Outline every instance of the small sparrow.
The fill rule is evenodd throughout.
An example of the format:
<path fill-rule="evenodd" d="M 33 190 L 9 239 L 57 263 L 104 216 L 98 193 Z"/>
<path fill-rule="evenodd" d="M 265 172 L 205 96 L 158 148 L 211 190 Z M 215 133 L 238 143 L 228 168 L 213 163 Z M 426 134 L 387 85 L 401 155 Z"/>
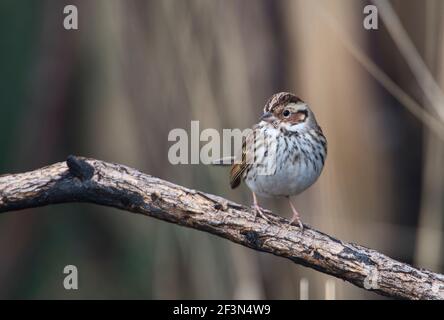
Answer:
<path fill-rule="evenodd" d="M 323 168 L 327 153 L 327 141 L 311 110 L 307 104 L 293 94 L 285 92 L 280 92 L 272 96 L 265 105 L 263 114 L 259 123 L 254 126 L 252 132 L 246 136 L 243 142 L 242 154 L 232 166 L 230 173 L 230 182 L 231 188 L 237 188 L 243 179 L 253 194 L 253 204 L 256 214 L 269 221 L 258 203 L 257 196 L 268 197 L 284 197 L 288 199 L 293 214 L 290 224 L 297 222 L 302 230 L 303 226 L 300 216 L 289 197 L 299 194 L 312 185 L 320 175 Z"/>

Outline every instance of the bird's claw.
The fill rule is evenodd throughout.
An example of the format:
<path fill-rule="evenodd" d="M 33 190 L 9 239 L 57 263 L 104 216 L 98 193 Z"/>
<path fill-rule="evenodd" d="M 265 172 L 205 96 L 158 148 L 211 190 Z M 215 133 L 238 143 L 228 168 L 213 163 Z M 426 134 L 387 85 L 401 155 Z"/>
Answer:
<path fill-rule="evenodd" d="M 304 230 L 304 226 L 303 226 L 302 222 L 299 217 L 295 218 L 294 218 L 290 221 L 289 225 L 296 225 L 297 222 L 297 224 L 301 230 L 302 231 Z"/>
<path fill-rule="evenodd" d="M 255 212 L 255 222 L 258 216 L 259 216 L 268 222 L 272 223 L 271 222 L 271 221 L 263 212 L 263 210 L 259 205 L 255 204 L 253 205 L 253 209 Z"/>

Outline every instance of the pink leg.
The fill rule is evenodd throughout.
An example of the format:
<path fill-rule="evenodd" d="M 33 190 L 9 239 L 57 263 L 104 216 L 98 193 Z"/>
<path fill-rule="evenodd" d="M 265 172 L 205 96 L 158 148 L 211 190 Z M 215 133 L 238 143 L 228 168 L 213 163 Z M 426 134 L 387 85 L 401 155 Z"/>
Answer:
<path fill-rule="evenodd" d="M 263 212 L 261 207 L 260 207 L 258 203 L 257 198 L 254 192 L 252 192 L 253 196 L 253 207 L 256 213 L 255 219 L 258 215 L 264 219 L 265 220 L 269 222 L 271 222 L 266 216 Z"/>
<path fill-rule="evenodd" d="M 288 197 L 289 203 L 291 208 L 293 212 L 293 214 L 292 218 L 290 222 L 291 225 L 295 223 L 293 222 L 297 222 L 302 231 L 304 228 L 300 218 L 300 216 L 290 199 L 290 197 Z"/>

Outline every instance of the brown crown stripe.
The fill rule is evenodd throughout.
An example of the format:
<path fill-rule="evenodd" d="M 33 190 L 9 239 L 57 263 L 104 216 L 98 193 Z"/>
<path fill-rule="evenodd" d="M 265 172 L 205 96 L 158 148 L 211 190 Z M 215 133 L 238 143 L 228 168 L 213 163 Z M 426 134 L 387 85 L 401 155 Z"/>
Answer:
<path fill-rule="evenodd" d="M 274 94 L 267 102 L 264 108 L 264 112 L 270 112 L 274 110 L 277 107 L 281 105 L 285 105 L 291 103 L 305 103 L 300 98 L 293 94 L 288 92 L 279 92 L 281 93 Z"/>

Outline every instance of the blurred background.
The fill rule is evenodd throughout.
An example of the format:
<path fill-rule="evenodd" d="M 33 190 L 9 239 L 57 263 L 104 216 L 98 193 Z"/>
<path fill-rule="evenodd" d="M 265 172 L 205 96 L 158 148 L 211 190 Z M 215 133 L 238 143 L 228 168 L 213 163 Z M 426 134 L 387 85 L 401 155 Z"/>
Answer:
<path fill-rule="evenodd" d="M 27 171 L 66 159 L 70 153 L 124 164 L 178 184 L 216 194 L 243 204 L 251 204 L 250 193 L 244 185 L 233 191 L 228 185 L 228 168 L 199 165 L 171 165 L 168 161 L 168 132 L 176 127 L 190 130 L 190 120 L 200 120 L 200 129 L 247 128 L 256 123 L 269 96 L 278 91 L 292 91 L 310 104 L 329 141 L 329 152 L 323 174 L 315 185 L 294 200 L 304 222 L 341 239 L 373 248 L 401 261 L 443 273 L 444 166 L 443 33 L 444 1 L 436 0 L 379 1 L 378 30 L 365 30 L 363 8 L 371 2 L 354 0 L 322 1 L 295 0 L 263 1 L 219 0 L 153 1 L 95 0 L 45 1 L 3 0 L 0 4 L 0 174 Z M 67 204 L 0 214 L 0 298 L 116 298 L 157 299 L 161 298 L 214 299 L 299 299 L 301 282 L 309 284 L 309 299 L 381 299 L 377 295 L 275 256 L 256 252 L 208 234 L 109 208 L 86 204 Z M 77 266 L 79 273 L 79 291 L 66 291 L 63 287 L 63 267 L 70 264 Z M 63 29 L 63 6 L 75 4 L 79 12 L 79 30 Z M 262 200 L 262 205 L 288 217 L 292 214 L 285 201 Z"/>

